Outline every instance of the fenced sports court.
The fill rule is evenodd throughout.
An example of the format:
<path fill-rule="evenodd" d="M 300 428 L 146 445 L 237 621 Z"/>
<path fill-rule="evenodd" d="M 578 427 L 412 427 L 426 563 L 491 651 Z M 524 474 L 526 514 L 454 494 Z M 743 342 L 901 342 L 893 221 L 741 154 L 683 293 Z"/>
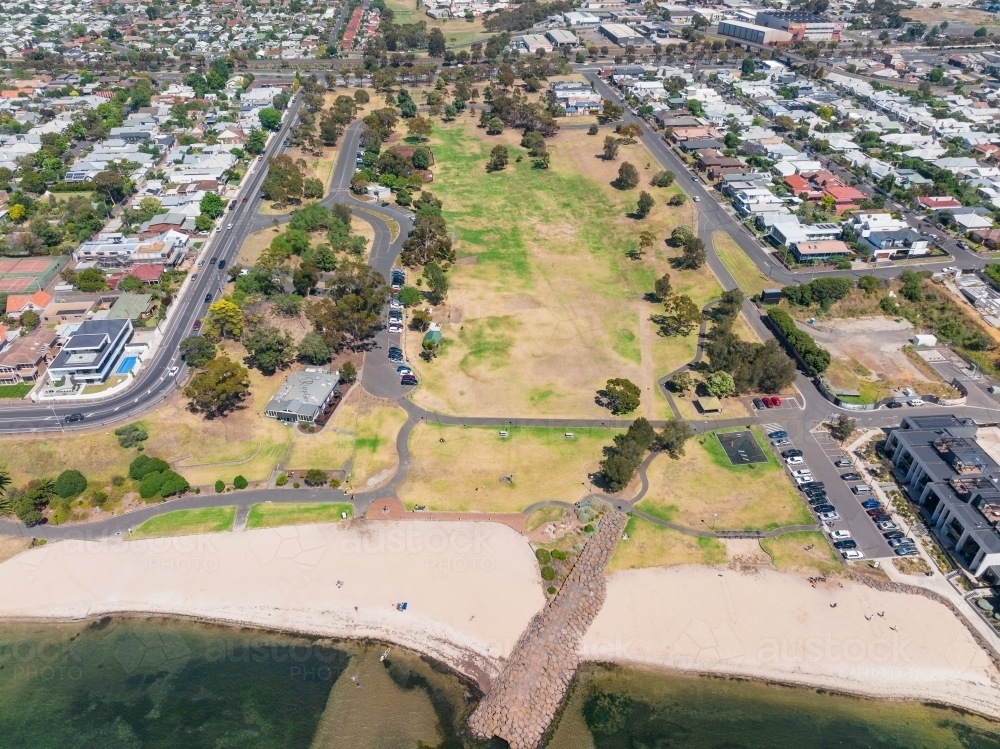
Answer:
<path fill-rule="evenodd" d="M 745 465 L 755 463 L 768 463 L 767 457 L 751 431 L 747 430 L 732 432 L 716 433 L 716 437 L 723 447 L 728 457 L 733 465 Z"/>
<path fill-rule="evenodd" d="M 51 282 L 66 263 L 68 258 L 31 257 L 33 258 L 0 258 L 0 292 L 6 293 L 29 294 L 44 288 Z"/>

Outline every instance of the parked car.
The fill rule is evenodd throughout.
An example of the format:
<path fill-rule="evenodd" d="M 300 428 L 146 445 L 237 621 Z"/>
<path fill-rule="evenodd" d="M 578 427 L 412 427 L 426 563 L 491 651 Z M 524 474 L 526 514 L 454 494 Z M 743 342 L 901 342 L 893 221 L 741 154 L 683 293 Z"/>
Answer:
<path fill-rule="evenodd" d="M 912 407 L 918 407 L 924 405 L 925 402 L 921 399 L 918 398 L 908 399 L 907 404 Z"/>
<path fill-rule="evenodd" d="M 794 457 L 799 457 L 803 455 L 802 451 L 798 449 L 789 449 L 781 453 L 783 457 L 787 458 Z"/>
<path fill-rule="evenodd" d="M 854 549 L 841 551 L 842 557 L 846 560 L 859 560 L 864 558 L 864 554 L 860 550 Z"/>
<path fill-rule="evenodd" d="M 199 331 L 201 326 L 201 319 L 196 319 L 193 324 L 192 329 L 195 332 Z"/>
<path fill-rule="evenodd" d="M 857 485 L 851 488 L 852 492 L 858 495 L 871 495 L 873 492 L 870 486 L 863 485 Z"/>
<path fill-rule="evenodd" d="M 408 374 L 412 374 L 412 370 L 408 366 L 402 365 L 397 368 L 397 373 L 401 375 Z"/>
<path fill-rule="evenodd" d="M 838 513 L 834 511 L 827 511 L 829 512 L 820 513 L 818 516 L 819 519 L 823 521 L 831 521 L 840 520 L 840 517 Z"/>
<path fill-rule="evenodd" d="M 786 464 L 790 466 L 795 465 L 802 465 L 804 462 L 804 458 L 800 456 L 792 456 L 785 459 Z"/>
<path fill-rule="evenodd" d="M 821 481 L 812 481 L 800 485 L 799 488 L 804 491 L 810 489 L 822 490 L 825 489 L 825 484 Z"/>
<path fill-rule="evenodd" d="M 246 203 L 248 202 L 248 198 L 247 197 L 243 197 L 241 202 L 245 204 Z"/>
<path fill-rule="evenodd" d="M 891 521 L 878 522 L 877 527 L 882 531 L 895 531 L 899 530 L 899 526 Z"/>
<path fill-rule="evenodd" d="M 883 537 L 888 540 L 899 539 L 904 537 L 904 535 L 901 531 L 895 530 L 883 532 Z"/>
<path fill-rule="evenodd" d="M 772 396 L 771 398 L 772 402 L 775 407 L 780 407 L 782 404 L 781 398 L 777 396 Z"/>
<path fill-rule="evenodd" d="M 805 484 L 812 483 L 813 479 L 812 474 L 807 474 L 803 476 L 793 477 L 797 485 L 801 486 Z"/>
<path fill-rule="evenodd" d="M 879 507 L 874 508 L 870 508 L 866 510 L 866 514 L 870 517 L 880 516 L 886 514 L 883 508 Z"/>
<path fill-rule="evenodd" d="M 394 334 L 403 332 L 403 328 L 401 325 L 394 323 L 390 323 L 388 326 L 388 332 Z"/>
<path fill-rule="evenodd" d="M 777 430 L 779 431 L 772 432 L 768 434 L 768 439 L 780 439 L 788 437 L 788 433 L 783 430 Z"/>
<path fill-rule="evenodd" d="M 851 467 L 853 465 L 851 461 L 844 458 L 842 458 L 835 461 L 834 464 L 836 467 L 841 468 Z"/>
<path fill-rule="evenodd" d="M 766 397 L 762 398 L 764 404 L 767 409 L 770 409 L 774 407 L 774 405 L 770 397 Z"/>
<path fill-rule="evenodd" d="M 399 300 L 394 298 L 389 302 L 389 306 L 391 310 L 403 310 L 403 304 Z"/>
<path fill-rule="evenodd" d="M 401 379 L 401 385 L 414 386 L 418 384 L 417 379 L 412 375 L 404 375 Z"/>
<path fill-rule="evenodd" d="M 761 410 L 765 409 L 764 401 L 760 398 L 754 398 L 753 401 L 754 406 L 757 410 Z"/>
<path fill-rule="evenodd" d="M 804 476 L 811 475 L 811 470 L 806 468 L 792 471 L 791 475 L 795 477 L 799 477 Z"/>
<path fill-rule="evenodd" d="M 912 546 L 905 546 L 894 549 L 894 554 L 900 557 L 911 556 L 915 556 L 919 553 L 916 548 Z"/>
<path fill-rule="evenodd" d="M 851 538 L 851 533 L 847 530 L 836 530 L 831 532 L 830 532 L 829 536 L 835 540 L 840 540 L 847 539 Z"/>
<path fill-rule="evenodd" d="M 772 440 L 772 445 L 776 447 L 780 447 L 790 445 L 791 441 L 787 439 L 783 438 Z"/>
<path fill-rule="evenodd" d="M 857 481 L 862 479 L 862 477 L 859 473 L 855 472 L 846 472 L 848 473 L 841 474 L 841 478 L 846 481 Z"/>
<path fill-rule="evenodd" d="M 904 537 L 889 540 L 889 546 L 892 548 L 898 548 L 904 546 L 915 546 L 915 541 L 912 539 L 904 536 Z"/>
<path fill-rule="evenodd" d="M 813 507 L 814 511 L 820 514 L 826 513 L 835 512 L 836 510 L 835 506 L 828 504 L 821 504 Z"/>
<path fill-rule="evenodd" d="M 206 262 L 202 259 L 197 261 L 197 267 L 203 267 L 205 263 Z"/>
<path fill-rule="evenodd" d="M 877 523 L 876 524 L 884 522 L 891 522 L 892 520 L 891 516 L 884 513 L 874 515 L 870 516 L 873 522 Z"/>
<path fill-rule="evenodd" d="M 845 539 L 847 540 L 836 541 L 833 545 L 836 549 L 840 550 L 847 549 L 853 549 L 857 548 L 857 542 L 851 539 Z"/>
<path fill-rule="evenodd" d="M 882 506 L 880 501 L 872 499 L 868 499 L 861 503 L 862 507 L 869 509 L 877 508 L 881 508 Z"/>
<path fill-rule="evenodd" d="M 829 503 L 829 499 L 825 493 L 815 497 L 811 497 L 807 500 L 810 505 L 814 507 L 821 505 L 827 504 Z"/>
<path fill-rule="evenodd" d="M 75 413 L 65 416 L 65 422 L 70 423 L 78 422 L 84 420 L 85 416 L 81 413 Z"/>
<path fill-rule="evenodd" d="M 898 408 L 902 408 L 903 404 L 900 402 L 896 401 L 892 401 L 887 404 L 887 408 L 894 409 Z"/>

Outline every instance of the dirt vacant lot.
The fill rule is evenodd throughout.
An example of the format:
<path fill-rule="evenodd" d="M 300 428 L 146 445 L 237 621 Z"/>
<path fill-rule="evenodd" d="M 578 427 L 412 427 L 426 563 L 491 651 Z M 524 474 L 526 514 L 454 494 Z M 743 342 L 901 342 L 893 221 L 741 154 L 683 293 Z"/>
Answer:
<path fill-rule="evenodd" d="M 670 208 L 665 201 L 680 188 L 656 189 L 647 184 L 656 170 L 655 161 L 640 144 L 621 146 L 617 161 L 598 159 L 604 136 L 588 136 L 585 130 L 566 129 L 550 140 L 551 169 L 536 169 L 515 131 L 492 137 L 469 123 L 437 124 L 431 143 L 436 159 L 433 193 L 441 198 L 460 261 L 450 271 L 452 287 L 446 307 L 435 310 L 435 318 L 443 324 L 444 346 L 438 358 L 428 365 L 416 360 L 419 338 L 412 338 L 410 355 L 422 382 L 413 399 L 428 409 L 453 414 L 586 417 L 599 418 L 608 415 L 593 399 L 609 378 L 626 377 L 641 387 L 644 398 L 638 414 L 660 419 L 670 414 L 664 397 L 656 392 L 655 379 L 693 358 L 697 335 L 664 337 L 650 317 L 662 313 L 662 306 L 645 300 L 657 278 L 669 271 L 675 292 L 688 295 L 701 307 L 722 290 L 706 265 L 698 271 L 674 271 L 669 262 L 680 254 L 664 242 L 676 225 L 692 225 L 693 203 Z M 610 186 L 625 160 L 637 167 L 642 184 L 636 190 L 618 191 Z M 484 170 L 491 148 L 499 143 L 508 146 L 511 162 L 504 171 L 489 174 Z M 631 218 L 640 190 L 647 190 L 657 202 L 647 220 Z M 629 258 L 642 231 L 651 231 L 657 240 L 641 259 Z"/>

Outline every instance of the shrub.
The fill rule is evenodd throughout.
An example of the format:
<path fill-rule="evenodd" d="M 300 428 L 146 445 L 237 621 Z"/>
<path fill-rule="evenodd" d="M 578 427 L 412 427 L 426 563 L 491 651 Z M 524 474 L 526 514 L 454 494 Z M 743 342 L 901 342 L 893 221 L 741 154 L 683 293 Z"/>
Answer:
<path fill-rule="evenodd" d="M 216 493 L 223 493 L 225 490 L 225 483 L 220 479 L 215 482 L 215 489 Z"/>
<path fill-rule="evenodd" d="M 126 449 L 133 447 L 148 439 L 148 433 L 145 427 L 139 423 L 133 423 L 115 429 L 114 433 L 118 440 L 119 446 Z"/>
<path fill-rule="evenodd" d="M 283 473 L 278 476 L 276 483 L 277 486 L 285 486 L 288 482 L 288 477 Z"/>
<path fill-rule="evenodd" d="M 567 555 L 565 551 L 558 550 L 554 550 L 550 553 L 552 558 L 560 561 L 567 561 Z"/>
<path fill-rule="evenodd" d="M 593 524 L 587 524 L 584 528 L 584 532 L 588 534 L 592 534 L 595 530 Z"/>
<path fill-rule="evenodd" d="M 294 482 L 293 484 L 293 488 L 297 489 L 301 487 L 300 486 L 299 482 Z"/>
<path fill-rule="evenodd" d="M 158 472 L 154 472 L 146 475 L 141 481 L 139 489 L 140 496 L 144 499 L 149 499 L 159 494 L 162 485 L 164 481 L 164 473 Z"/>
<path fill-rule="evenodd" d="M 326 472 L 320 469 L 311 469 L 306 472 L 304 479 L 307 486 L 324 486 L 327 482 L 327 476 Z"/>
<path fill-rule="evenodd" d="M 248 485 L 248 481 L 242 475 L 238 475 L 233 479 L 233 484 L 236 489 L 245 489 Z"/>
<path fill-rule="evenodd" d="M 540 548 L 535 551 L 535 555 L 540 564 L 545 565 L 549 563 L 551 559 L 551 555 L 549 551 L 542 548 Z"/>
<path fill-rule="evenodd" d="M 147 475 L 151 473 L 162 472 L 170 469 L 169 464 L 164 460 L 143 455 L 138 455 L 131 463 L 129 469 L 129 475 L 132 479 L 141 481 Z"/>
<path fill-rule="evenodd" d="M 185 478 L 170 469 L 162 474 L 163 478 L 159 491 L 161 496 L 165 498 L 178 494 L 182 494 L 190 489 L 190 484 Z"/>
<path fill-rule="evenodd" d="M 791 347 L 802 357 L 811 375 L 818 375 L 827 369 L 831 360 L 829 352 L 818 346 L 813 338 L 796 327 L 791 316 L 782 310 L 772 307 L 768 311 L 768 315 L 774 325 L 784 336 Z"/>
<path fill-rule="evenodd" d="M 549 586 L 547 589 L 547 593 L 551 595 L 555 595 L 558 589 L 554 586 Z"/>
<path fill-rule="evenodd" d="M 108 494 L 102 489 L 96 488 L 91 491 L 89 498 L 93 505 L 103 508 L 109 499 Z"/>
<path fill-rule="evenodd" d="M 54 485 L 54 491 L 60 497 L 66 499 L 78 496 L 87 488 L 87 479 L 77 470 L 71 469 L 62 472 L 57 478 Z"/>
<path fill-rule="evenodd" d="M 330 480 L 330 486 L 333 488 L 338 488 L 341 484 L 341 482 L 337 479 L 335 478 Z"/>
<path fill-rule="evenodd" d="M 550 566 L 544 566 L 541 570 L 541 576 L 544 580 L 549 581 L 553 580 L 556 574 L 555 570 Z"/>
<path fill-rule="evenodd" d="M 126 478 L 120 475 L 116 475 L 111 478 L 111 482 L 112 486 L 116 487 L 120 487 L 124 485 Z"/>

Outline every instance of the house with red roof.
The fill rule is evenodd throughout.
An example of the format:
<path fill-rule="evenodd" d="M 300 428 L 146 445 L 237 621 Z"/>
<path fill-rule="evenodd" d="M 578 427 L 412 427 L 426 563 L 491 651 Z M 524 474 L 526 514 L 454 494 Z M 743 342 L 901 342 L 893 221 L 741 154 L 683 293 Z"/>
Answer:
<path fill-rule="evenodd" d="M 927 210 L 949 210 L 962 207 L 961 202 L 950 196 L 920 196 L 917 200 L 917 208 Z"/>
<path fill-rule="evenodd" d="M 808 181 L 798 174 L 792 174 L 783 178 L 783 182 L 795 196 L 800 197 L 805 194 L 805 200 L 817 201 L 821 199 L 824 194 L 822 190 L 818 190 Z"/>
<path fill-rule="evenodd" d="M 135 265 L 127 274 L 130 275 L 145 283 L 149 284 L 158 283 L 166 267 L 162 264 Z"/>
<path fill-rule="evenodd" d="M 44 309 L 52 300 L 52 296 L 44 291 L 38 291 L 30 295 L 9 295 L 7 299 L 6 315 L 17 320 L 25 311 L 32 311 L 40 315 Z"/>
<path fill-rule="evenodd" d="M 836 215 L 840 215 L 846 211 L 859 209 L 861 201 L 866 199 L 866 195 L 855 188 L 843 185 L 832 184 L 828 182 L 823 189 L 825 194 L 831 196 L 834 200 L 834 208 Z"/>

